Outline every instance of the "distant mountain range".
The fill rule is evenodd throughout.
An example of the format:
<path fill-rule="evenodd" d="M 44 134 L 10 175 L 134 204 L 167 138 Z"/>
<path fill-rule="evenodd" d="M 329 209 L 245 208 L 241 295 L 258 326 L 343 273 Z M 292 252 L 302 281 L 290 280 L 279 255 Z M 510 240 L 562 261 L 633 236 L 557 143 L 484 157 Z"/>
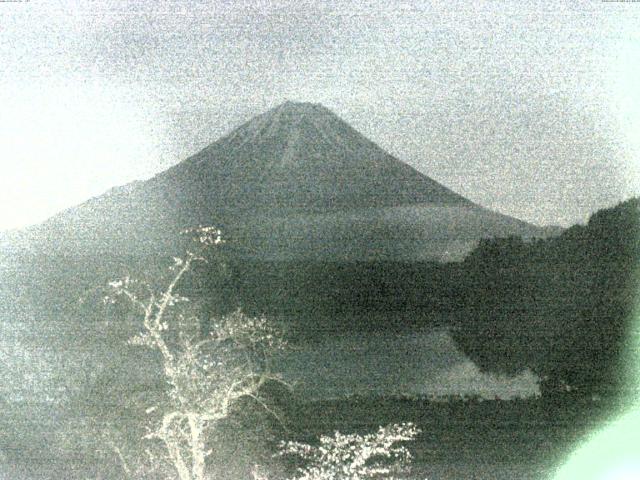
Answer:
<path fill-rule="evenodd" d="M 546 237 L 550 231 L 481 207 L 426 176 L 384 151 L 326 108 L 317 104 L 287 102 L 256 117 L 191 157 L 148 180 L 129 183 L 60 213 L 41 224 L 5 237 L 4 242 L 37 252 L 108 254 L 174 253 L 181 248 L 178 231 L 199 225 L 219 225 L 233 242 L 240 255 L 262 260 L 302 259 L 325 260 L 446 260 L 462 258 L 482 238 L 507 236 Z"/>

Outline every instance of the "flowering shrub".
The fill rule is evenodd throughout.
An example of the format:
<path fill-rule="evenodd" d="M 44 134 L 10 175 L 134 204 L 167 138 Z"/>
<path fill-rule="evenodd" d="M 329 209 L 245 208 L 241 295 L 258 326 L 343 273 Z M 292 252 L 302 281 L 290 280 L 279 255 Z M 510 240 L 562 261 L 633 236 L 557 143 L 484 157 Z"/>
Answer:
<path fill-rule="evenodd" d="M 413 440 L 420 432 L 412 423 L 382 427 L 375 433 L 362 435 L 358 434 L 342 434 L 337 432 L 332 436 L 322 436 L 318 446 L 292 441 L 282 443 L 281 455 L 295 455 L 307 464 L 297 469 L 297 475 L 291 480 L 338 480 L 393 479 L 408 472 L 411 460 L 411 454 L 405 446 L 397 443 Z"/>

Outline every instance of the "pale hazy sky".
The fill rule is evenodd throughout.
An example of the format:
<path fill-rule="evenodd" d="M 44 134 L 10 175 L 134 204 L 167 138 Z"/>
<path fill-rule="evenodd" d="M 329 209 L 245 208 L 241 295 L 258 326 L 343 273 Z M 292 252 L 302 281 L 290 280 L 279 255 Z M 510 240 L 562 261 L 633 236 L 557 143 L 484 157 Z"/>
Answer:
<path fill-rule="evenodd" d="M 431 177 L 482 205 L 537 223 L 569 224 L 585 220 L 590 212 L 640 192 L 640 3 L 519 1 L 425 2 L 215 1 L 33 1 L 0 3 L 0 230 L 36 222 L 119 184 L 153 175 L 192 154 L 248 118 L 288 99 L 322 103 L 379 145 Z"/>

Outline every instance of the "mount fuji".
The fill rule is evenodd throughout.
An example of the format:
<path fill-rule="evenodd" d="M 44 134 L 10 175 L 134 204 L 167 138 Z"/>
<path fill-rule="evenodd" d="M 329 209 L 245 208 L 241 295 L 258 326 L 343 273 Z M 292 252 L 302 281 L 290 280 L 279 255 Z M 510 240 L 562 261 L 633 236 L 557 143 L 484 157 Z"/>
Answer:
<path fill-rule="evenodd" d="M 426 176 L 386 152 L 320 104 L 286 102 L 252 119 L 189 158 L 148 180 L 129 183 L 60 213 L 41 224 L 15 234 L 32 251 L 104 254 L 171 253 L 179 250 L 178 231 L 199 225 L 218 225 L 233 240 L 239 255 L 260 260 L 411 261 L 461 259 L 482 238 L 515 235 L 526 237 L 544 236 L 544 229 L 511 217 L 483 208 Z"/>

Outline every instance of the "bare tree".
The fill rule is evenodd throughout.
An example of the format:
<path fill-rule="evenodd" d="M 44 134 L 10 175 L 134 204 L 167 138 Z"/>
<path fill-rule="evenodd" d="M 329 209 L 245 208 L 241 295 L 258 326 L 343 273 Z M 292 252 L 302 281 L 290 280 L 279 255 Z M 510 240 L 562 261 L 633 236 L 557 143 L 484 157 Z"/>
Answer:
<path fill-rule="evenodd" d="M 111 302 L 123 297 L 139 311 L 142 330 L 129 340 L 129 344 L 147 347 L 158 352 L 167 389 L 164 398 L 146 410 L 150 423 L 146 439 L 160 442 L 165 458 L 177 473 L 179 480 L 201 480 L 205 478 L 207 457 L 212 453 L 207 444 L 207 434 L 223 419 L 228 417 L 234 404 L 243 398 L 250 397 L 269 409 L 259 396 L 261 388 L 268 381 L 282 381 L 272 371 L 269 359 L 271 353 L 284 346 L 281 334 L 264 318 L 248 317 L 239 310 L 220 318 L 208 320 L 209 333 L 204 334 L 199 316 L 184 313 L 186 309 L 177 306 L 190 300 L 178 293 L 180 283 L 196 262 L 206 262 L 205 251 L 223 243 L 220 230 L 210 227 L 202 227 L 189 231 L 195 234 L 199 247 L 197 252 L 188 251 L 183 258 L 174 258 L 172 278 L 164 289 L 155 289 L 150 284 L 126 278 L 110 283 L 111 294 L 104 299 Z M 133 469 L 126 461 L 117 444 L 114 449 L 126 473 L 133 475 Z"/>

